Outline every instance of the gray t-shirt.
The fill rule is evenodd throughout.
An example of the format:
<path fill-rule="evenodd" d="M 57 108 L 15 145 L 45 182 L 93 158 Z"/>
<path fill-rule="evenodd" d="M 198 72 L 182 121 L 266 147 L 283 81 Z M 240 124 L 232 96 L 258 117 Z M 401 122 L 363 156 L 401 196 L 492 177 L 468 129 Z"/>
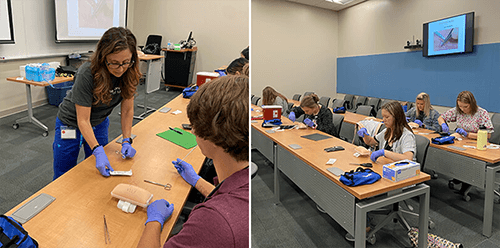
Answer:
<path fill-rule="evenodd" d="M 413 160 L 417 159 L 416 158 L 416 142 L 415 135 L 411 132 L 408 129 L 404 128 L 402 135 L 397 141 L 393 142 L 391 151 L 402 154 L 409 151 L 413 152 Z M 387 129 L 385 129 L 379 133 L 375 136 L 375 138 L 379 143 L 379 149 L 383 149 L 386 145 L 386 141 L 387 142 L 384 138 L 385 132 L 386 134 Z"/>
<path fill-rule="evenodd" d="M 277 96 L 275 100 L 274 105 L 277 105 L 282 106 L 282 114 L 285 114 L 287 112 L 288 108 L 288 104 L 285 100 L 278 96 Z"/>
<path fill-rule="evenodd" d="M 90 122 L 92 126 L 96 126 L 106 119 L 110 115 L 112 111 L 122 100 L 120 87 L 122 82 L 122 78 L 118 78 L 110 74 L 112 86 L 110 92 L 112 95 L 112 100 L 108 105 L 100 102 L 96 105 L 92 105 L 94 98 L 93 93 L 94 85 L 93 76 L 90 67 L 90 62 L 87 62 L 80 66 L 75 76 L 74 84 L 71 90 L 67 94 L 63 101 L 59 106 L 58 117 L 64 124 L 74 127 L 78 127 L 77 120 L 76 109 L 75 104 L 76 104 L 86 107 L 91 107 Z"/>

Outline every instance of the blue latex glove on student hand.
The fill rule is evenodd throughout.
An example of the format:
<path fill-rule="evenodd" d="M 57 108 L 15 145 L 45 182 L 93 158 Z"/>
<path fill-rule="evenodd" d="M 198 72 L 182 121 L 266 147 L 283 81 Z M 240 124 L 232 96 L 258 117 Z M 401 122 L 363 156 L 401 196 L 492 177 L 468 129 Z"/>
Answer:
<path fill-rule="evenodd" d="M 94 157 L 95 155 L 96 161 L 96 167 L 103 176 L 107 177 L 111 176 L 110 175 L 109 171 L 114 171 L 110 164 L 108 159 L 106 155 L 102 146 L 98 146 L 93 152 Z"/>
<path fill-rule="evenodd" d="M 160 223 L 162 228 L 165 221 L 170 217 L 173 212 L 174 208 L 174 204 L 170 204 L 169 202 L 164 199 L 160 199 L 155 201 L 148 206 L 147 211 L 147 215 L 148 217 L 145 223 L 146 224 L 149 222 L 156 221 Z"/>
<path fill-rule="evenodd" d="M 446 123 L 442 123 L 444 124 L 441 124 L 442 130 L 442 132 L 448 133 L 449 132 L 449 128 L 447 124 Z"/>
<path fill-rule="evenodd" d="M 418 127 L 422 127 L 423 123 L 419 120 L 417 118 L 414 122 L 420 126 Z"/>
<path fill-rule="evenodd" d="M 369 135 L 366 128 L 360 128 L 362 129 L 358 130 L 357 135 L 362 138 L 366 136 L 364 135 L 368 136 L 369 136 Z"/>
<path fill-rule="evenodd" d="M 295 122 L 296 118 L 295 114 L 292 110 L 292 113 L 291 111 L 288 117 L 292 122 Z"/>
<path fill-rule="evenodd" d="M 308 126 L 314 128 L 316 125 L 313 121 L 308 118 L 306 118 L 305 120 L 304 118 L 304 123 Z"/>
<path fill-rule="evenodd" d="M 406 121 L 409 122 L 411 118 L 410 117 L 406 117 Z"/>
<path fill-rule="evenodd" d="M 192 166 L 188 163 L 178 158 L 177 161 L 172 161 L 172 162 L 180 175 L 181 175 L 184 180 L 192 186 L 195 187 L 196 184 L 200 177 L 194 170 Z"/>
<path fill-rule="evenodd" d="M 457 128 L 455 131 L 457 132 L 455 133 L 458 133 L 465 137 L 469 136 L 468 135 L 468 134 L 465 130 L 461 128 Z"/>
<path fill-rule="evenodd" d="M 372 153 L 370 157 L 370 159 L 374 162 L 376 162 L 377 158 L 381 156 L 385 156 L 385 150 L 383 149 L 378 150 L 373 152 Z"/>
<path fill-rule="evenodd" d="M 136 154 L 136 150 L 133 148 L 129 142 L 130 142 L 130 138 L 126 138 L 122 140 L 122 150 L 121 148 L 122 157 L 123 159 L 128 158 L 132 158 Z"/>

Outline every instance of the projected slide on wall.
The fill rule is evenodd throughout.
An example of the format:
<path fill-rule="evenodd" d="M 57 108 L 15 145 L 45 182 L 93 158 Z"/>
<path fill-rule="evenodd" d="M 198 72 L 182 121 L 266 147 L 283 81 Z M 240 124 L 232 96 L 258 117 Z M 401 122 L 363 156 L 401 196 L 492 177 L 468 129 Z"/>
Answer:
<path fill-rule="evenodd" d="M 465 52 L 465 30 L 466 16 L 462 15 L 456 17 L 434 22 L 429 24 L 428 32 L 429 42 L 428 40 L 429 47 L 428 54 L 429 56 L 443 54 Z"/>
<path fill-rule="evenodd" d="M 126 18 L 126 0 L 56 0 L 56 15 L 57 37 L 57 41 L 88 40 L 98 40 L 109 27 L 125 26 Z"/>
<path fill-rule="evenodd" d="M 13 31 L 12 18 L 10 5 L 10 1 L 6 0 L 0 0 L 0 43 L 14 43 Z"/>

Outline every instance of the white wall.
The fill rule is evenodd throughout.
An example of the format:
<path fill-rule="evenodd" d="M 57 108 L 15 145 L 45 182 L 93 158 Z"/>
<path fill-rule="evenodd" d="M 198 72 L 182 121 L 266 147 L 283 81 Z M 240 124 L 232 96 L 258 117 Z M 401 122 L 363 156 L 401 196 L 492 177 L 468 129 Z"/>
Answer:
<path fill-rule="evenodd" d="M 473 11 L 475 12 L 475 31 L 474 44 L 480 44 L 495 43 L 500 41 L 500 30 L 498 26 L 500 22 L 500 16 L 497 12 L 500 8 L 500 1 L 495 0 L 383 0 L 370 0 L 338 12 L 339 25 L 338 45 L 339 57 L 344 57 L 409 51 L 403 48 L 408 40 L 412 41 L 414 35 L 416 39 L 422 39 L 422 28 L 423 23 Z"/>
<path fill-rule="evenodd" d="M 167 42 L 177 43 L 181 40 L 185 40 L 192 29 L 193 36 L 197 43 L 198 50 L 197 54 L 195 72 L 202 71 L 212 71 L 220 66 L 227 65 L 234 59 L 239 57 L 242 50 L 249 45 L 249 0 L 184 0 L 180 1 L 172 0 L 129 0 L 129 8 L 132 8 L 130 14 L 129 27 L 136 36 L 140 45 L 144 44 L 149 34 L 162 34 L 162 46 L 166 46 Z"/>
<path fill-rule="evenodd" d="M 338 20 L 336 12 L 295 3 L 275 0 L 252 0 L 251 33 L 251 73 L 252 94 L 262 97 L 262 89 L 269 84 L 281 93 L 290 98 L 295 94 L 302 94 L 307 91 L 314 91 L 320 96 L 326 96 L 335 97 L 336 89 L 336 65 L 338 41 Z"/>

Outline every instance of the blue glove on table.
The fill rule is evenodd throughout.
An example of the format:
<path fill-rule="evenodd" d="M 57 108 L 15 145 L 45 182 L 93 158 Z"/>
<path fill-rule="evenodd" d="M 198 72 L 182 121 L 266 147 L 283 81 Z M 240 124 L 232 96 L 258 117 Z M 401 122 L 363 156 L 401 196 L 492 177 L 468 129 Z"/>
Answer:
<path fill-rule="evenodd" d="M 94 157 L 95 155 L 96 161 L 96 167 L 103 176 L 107 177 L 111 176 L 110 175 L 109 171 L 114 171 L 110 164 L 108 159 L 106 155 L 102 146 L 98 146 L 93 152 Z"/>
<path fill-rule="evenodd" d="M 314 128 L 316 125 L 313 121 L 308 118 L 306 118 L 305 120 L 304 118 L 304 123 L 308 126 Z"/>
<path fill-rule="evenodd" d="M 295 114 L 292 110 L 292 113 L 291 111 L 288 117 L 292 122 L 295 122 L 296 118 Z"/>
<path fill-rule="evenodd" d="M 423 123 L 419 120 L 417 118 L 414 122 L 420 126 L 418 127 L 422 127 Z"/>
<path fill-rule="evenodd" d="M 160 223 L 162 228 L 165 221 L 170 217 L 173 212 L 174 208 L 174 204 L 170 204 L 169 202 L 164 199 L 160 199 L 155 201 L 148 206 L 147 211 L 147 215 L 148 217 L 145 223 L 146 224 L 152 221 L 156 221 Z"/>
<path fill-rule="evenodd" d="M 383 149 L 378 150 L 373 152 L 372 153 L 370 157 L 371 160 L 375 162 L 376 162 L 377 158 L 381 156 L 385 156 L 385 150 Z"/>
<path fill-rule="evenodd" d="M 369 136 L 369 135 L 366 128 L 360 128 L 362 129 L 358 130 L 357 134 L 358 136 L 363 138 L 364 137 L 366 136 L 364 135 L 368 136 Z"/>
<path fill-rule="evenodd" d="M 130 142 L 130 138 L 126 138 L 122 140 L 122 150 L 121 148 L 122 157 L 123 159 L 128 158 L 132 158 L 136 154 L 136 150 L 131 146 Z"/>
<path fill-rule="evenodd" d="M 465 130 L 461 128 L 457 128 L 455 131 L 457 132 L 455 133 L 458 133 L 465 137 L 469 136 L 468 135 L 468 134 Z"/>
<path fill-rule="evenodd" d="M 180 175 L 181 175 L 184 180 L 192 186 L 195 187 L 196 184 L 200 177 L 194 170 L 192 166 L 188 163 L 178 158 L 177 161 L 172 161 L 172 162 Z"/>
<path fill-rule="evenodd" d="M 444 124 L 441 124 L 442 130 L 442 132 L 444 132 L 448 133 L 449 132 L 449 128 L 447 124 L 446 123 L 442 123 Z"/>

